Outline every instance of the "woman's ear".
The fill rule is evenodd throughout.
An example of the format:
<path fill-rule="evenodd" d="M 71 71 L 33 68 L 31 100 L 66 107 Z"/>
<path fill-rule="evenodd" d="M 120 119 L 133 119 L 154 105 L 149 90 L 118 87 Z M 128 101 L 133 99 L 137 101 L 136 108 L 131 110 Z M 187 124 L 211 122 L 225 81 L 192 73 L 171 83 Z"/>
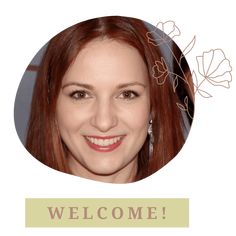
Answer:
<path fill-rule="evenodd" d="M 153 120 L 155 116 L 154 113 L 154 111 L 152 109 L 149 116 L 149 121 Z"/>

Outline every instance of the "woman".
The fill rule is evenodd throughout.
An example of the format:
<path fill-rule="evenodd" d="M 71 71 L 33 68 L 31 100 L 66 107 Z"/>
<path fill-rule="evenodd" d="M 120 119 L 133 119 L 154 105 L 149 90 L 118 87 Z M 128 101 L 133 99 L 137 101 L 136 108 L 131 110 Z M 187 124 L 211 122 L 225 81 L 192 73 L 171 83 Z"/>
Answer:
<path fill-rule="evenodd" d="M 163 77 L 164 82 L 161 86 L 153 76 L 153 69 L 156 61 L 163 61 L 164 55 L 160 48 L 148 43 L 147 36 L 148 29 L 146 24 L 140 20 L 126 17 L 113 16 L 94 19 L 79 23 L 63 31 L 50 40 L 39 69 L 33 95 L 26 146 L 30 153 L 40 161 L 54 169 L 86 178 L 105 182 L 124 183 L 136 181 L 144 178 L 155 172 L 171 160 L 178 152 L 182 146 L 186 137 L 186 123 L 191 124 L 191 118 L 193 114 L 193 100 L 192 85 L 188 66 L 185 59 L 181 59 L 181 68 L 178 67 L 173 59 L 172 66 L 173 74 L 185 79 L 179 81 L 179 85 L 173 90 L 173 79 L 171 75 L 161 74 L 157 76 L 159 80 Z M 175 104 L 181 104 L 187 96 L 189 107 L 188 116 Z M 181 53 L 177 46 L 173 43 L 173 51 L 176 57 L 181 57 Z"/>

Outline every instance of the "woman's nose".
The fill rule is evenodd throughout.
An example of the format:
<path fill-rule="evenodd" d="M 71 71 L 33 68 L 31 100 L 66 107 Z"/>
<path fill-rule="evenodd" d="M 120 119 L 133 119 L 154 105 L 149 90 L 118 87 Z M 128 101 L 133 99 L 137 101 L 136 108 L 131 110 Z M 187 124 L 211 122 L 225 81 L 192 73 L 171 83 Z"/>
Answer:
<path fill-rule="evenodd" d="M 96 103 L 96 107 L 94 111 L 93 115 L 91 119 L 91 125 L 97 129 L 102 132 L 106 132 L 113 128 L 117 125 L 118 121 L 117 117 L 115 113 L 115 109 L 111 102 L 112 101 L 106 100 L 108 101 L 101 101 Z"/>

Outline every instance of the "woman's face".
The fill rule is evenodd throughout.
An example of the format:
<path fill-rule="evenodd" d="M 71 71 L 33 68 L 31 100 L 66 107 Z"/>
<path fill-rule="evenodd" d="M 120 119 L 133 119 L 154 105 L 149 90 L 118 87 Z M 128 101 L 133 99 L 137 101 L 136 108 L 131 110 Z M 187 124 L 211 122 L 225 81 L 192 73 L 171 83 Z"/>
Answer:
<path fill-rule="evenodd" d="M 107 182 L 132 182 L 137 170 L 138 153 L 146 140 L 150 113 L 150 105 L 149 86 L 147 68 L 140 55 L 136 49 L 124 43 L 108 39 L 97 39 L 90 42 L 80 51 L 75 60 L 70 66 L 62 80 L 62 84 L 57 103 L 56 116 L 61 137 L 68 148 L 69 152 L 68 160 L 70 168 L 73 174 L 87 178 Z"/>

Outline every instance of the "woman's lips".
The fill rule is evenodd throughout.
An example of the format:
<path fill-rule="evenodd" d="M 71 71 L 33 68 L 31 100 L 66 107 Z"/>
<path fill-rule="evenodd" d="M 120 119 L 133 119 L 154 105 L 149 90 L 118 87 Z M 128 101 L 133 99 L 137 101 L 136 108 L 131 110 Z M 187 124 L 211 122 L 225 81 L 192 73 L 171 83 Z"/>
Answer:
<path fill-rule="evenodd" d="M 86 141 L 90 148 L 91 148 L 94 150 L 101 152 L 110 152 L 119 147 L 122 142 L 122 141 L 125 136 L 123 135 L 119 136 L 108 136 L 104 137 L 96 136 L 85 136 Z"/>

